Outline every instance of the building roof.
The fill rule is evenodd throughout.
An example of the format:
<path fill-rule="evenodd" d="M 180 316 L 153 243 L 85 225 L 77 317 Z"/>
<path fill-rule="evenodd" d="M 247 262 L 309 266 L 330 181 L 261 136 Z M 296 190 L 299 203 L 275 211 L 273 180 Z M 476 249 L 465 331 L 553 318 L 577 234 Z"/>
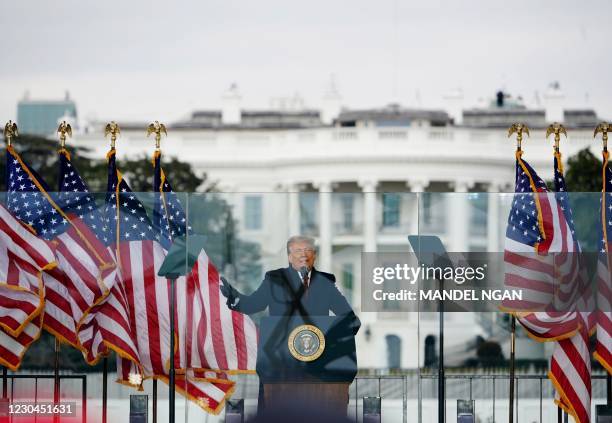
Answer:
<path fill-rule="evenodd" d="M 392 104 L 386 107 L 381 108 L 354 110 L 343 110 L 334 122 L 339 126 L 355 126 L 359 124 L 372 124 L 376 126 L 409 125 L 415 121 L 426 121 L 432 124 L 432 126 L 445 126 L 450 124 L 451 120 L 447 112 L 442 110 L 413 109 L 403 108 L 397 104 Z"/>
<path fill-rule="evenodd" d="M 308 109 L 295 111 L 277 110 L 242 110 L 240 113 L 240 122 L 235 124 L 224 124 L 221 110 L 202 110 L 194 111 L 188 119 L 178 121 L 171 124 L 170 127 L 177 129 L 289 129 L 311 128 L 324 126 L 321 119 L 319 110 Z"/>
<path fill-rule="evenodd" d="M 522 122 L 526 124 L 531 128 L 538 128 L 546 126 L 545 110 L 541 109 L 513 108 L 494 107 L 483 109 L 469 109 L 463 111 L 463 126 L 471 127 L 492 128 L 506 128 L 517 122 Z"/>
<path fill-rule="evenodd" d="M 468 109 L 463 111 L 463 126 L 469 127 L 488 128 L 506 128 L 517 122 L 521 122 L 526 124 L 531 128 L 545 128 L 551 123 L 546 121 L 546 113 L 544 109 L 492 107 L 483 109 Z M 593 109 L 575 109 L 573 110 L 564 110 L 563 115 L 563 123 L 566 128 L 576 128 L 595 127 L 600 120 Z"/>

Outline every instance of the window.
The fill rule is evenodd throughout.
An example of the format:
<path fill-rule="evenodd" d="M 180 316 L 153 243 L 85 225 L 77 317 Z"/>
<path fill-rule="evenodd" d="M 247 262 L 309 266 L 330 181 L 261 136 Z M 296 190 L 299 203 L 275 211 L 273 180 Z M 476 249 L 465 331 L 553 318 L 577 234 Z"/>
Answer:
<path fill-rule="evenodd" d="M 354 214 L 354 198 L 352 194 L 341 194 L 340 197 L 342 216 L 341 229 L 342 227 L 343 232 L 350 232 L 353 230 Z"/>
<path fill-rule="evenodd" d="M 396 335 L 388 335 L 385 337 L 387 346 L 387 355 L 388 367 L 391 369 L 399 369 L 401 366 L 401 339 Z"/>
<path fill-rule="evenodd" d="M 492 194 L 470 193 L 468 196 L 467 201 L 469 201 L 470 209 L 470 235 L 477 236 L 485 236 L 487 228 L 488 195 L 494 195 Z"/>
<path fill-rule="evenodd" d="M 306 193 L 300 193 L 299 201 L 300 203 L 300 214 L 301 220 L 300 225 L 301 233 L 305 235 L 311 235 L 317 232 L 317 223 L 316 219 L 317 213 L 317 203 L 318 193 L 312 193 L 308 192 Z"/>
<path fill-rule="evenodd" d="M 435 232 L 440 233 L 445 231 L 445 219 L 446 203 L 448 195 L 440 193 L 432 193 L 428 192 L 420 195 L 420 205 L 419 222 L 420 230 Z"/>
<path fill-rule="evenodd" d="M 244 210 L 245 214 L 244 219 L 245 225 L 245 229 L 250 230 L 258 230 L 262 228 L 262 198 L 263 197 L 259 196 L 250 195 L 245 197 L 245 206 Z"/>
<path fill-rule="evenodd" d="M 436 344 L 436 337 L 433 335 L 429 335 L 425 337 L 424 366 L 427 367 L 433 367 L 437 363 Z"/>
<path fill-rule="evenodd" d="M 396 193 L 383 193 L 382 199 L 383 201 L 383 227 L 398 227 L 400 220 L 400 195 Z"/>
<path fill-rule="evenodd" d="M 354 272 L 353 267 L 353 263 L 344 263 L 342 266 L 342 282 L 343 290 L 349 300 L 352 296 L 353 284 Z"/>

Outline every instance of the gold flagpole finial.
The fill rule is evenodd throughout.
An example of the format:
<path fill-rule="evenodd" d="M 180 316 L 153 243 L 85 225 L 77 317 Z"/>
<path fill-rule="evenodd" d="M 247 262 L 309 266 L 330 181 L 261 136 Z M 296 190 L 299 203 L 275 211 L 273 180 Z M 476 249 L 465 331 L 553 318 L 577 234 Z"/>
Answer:
<path fill-rule="evenodd" d="M 156 150 L 160 150 L 160 143 L 162 131 L 167 137 L 167 133 L 166 128 L 164 124 L 157 121 L 154 121 L 156 122 L 150 124 L 147 129 L 147 136 L 150 136 L 150 134 L 155 133 L 156 149 Z"/>
<path fill-rule="evenodd" d="M 60 142 L 61 148 L 65 148 L 65 143 L 67 135 L 69 137 L 73 136 L 72 135 L 72 129 L 70 124 L 65 121 L 62 121 L 59 125 L 57 131 L 59 135 Z"/>
<path fill-rule="evenodd" d="M 515 132 L 517 135 L 517 152 L 521 152 L 523 133 L 524 133 L 528 136 L 530 136 L 529 129 L 527 125 L 522 123 L 515 123 L 509 128 L 508 133 L 508 137 L 511 137 Z"/>
<path fill-rule="evenodd" d="M 106 125 L 104 134 L 105 138 L 110 134 L 111 138 L 111 149 L 114 150 L 117 137 L 120 133 L 120 128 L 119 126 L 116 122 L 112 121 Z"/>
<path fill-rule="evenodd" d="M 17 124 L 9 120 L 5 125 L 3 134 L 7 144 L 7 146 L 11 146 L 12 138 L 17 137 L 18 135 L 18 129 Z"/>
<path fill-rule="evenodd" d="M 548 126 L 546 133 L 546 138 L 550 137 L 548 136 L 554 133 L 555 137 L 554 139 L 555 143 L 554 148 L 557 153 L 559 152 L 560 134 L 564 134 L 567 139 L 567 132 L 563 125 L 557 122 L 556 122 Z"/>
<path fill-rule="evenodd" d="M 594 131 L 594 138 L 596 137 L 598 133 L 602 133 L 603 150 L 604 152 L 608 152 L 607 151 L 608 132 L 612 132 L 612 125 L 606 122 L 600 122 L 602 123 L 598 124 Z"/>

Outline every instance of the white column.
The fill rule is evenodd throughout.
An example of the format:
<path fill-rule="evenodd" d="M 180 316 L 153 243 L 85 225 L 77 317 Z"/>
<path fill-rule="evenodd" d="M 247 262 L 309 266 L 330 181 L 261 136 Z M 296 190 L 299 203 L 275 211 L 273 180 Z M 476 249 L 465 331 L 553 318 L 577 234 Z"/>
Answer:
<path fill-rule="evenodd" d="M 496 252 L 501 251 L 500 242 L 500 197 L 499 193 L 501 184 L 492 182 L 488 185 L 487 214 L 487 251 L 492 252 Z"/>
<path fill-rule="evenodd" d="M 359 185 L 362 189 L 364 196 L 364 252 L 377 252 L 377 224 L 376 201 L 376 189 L 378 182 L 373 180 L 364 180 L 359 182 Z"/>
<path fill-rule="evenodd" d="M 326 181 L 317 183 L 316 186 L 319 191 L 319 246 L 318 263 L 317 267 L 326 272 L 332 272 L 332 254 L 331 231 L 331 208 L 332 186 L 330 182 Z"/>
<path fill-rule="evenodd" d="M 290 183 L 287 185 L 288 197 L 288 209 L 289 217 L 288 215 L 289 225 L 289 236 L 300 235 L 300 213 L 299 196 L 300 188 L 299 184 L 294 183 Z"/>
<path fill-rule="evenodd" d="M 410 235 L 419 235 L 420 204 L 422 200 L 422 195 L 426 190 L 429 184 L 429 181 L 422 179 L 416 180 L 409 180 L 406 184 L 412 193 L 411 198 L 410 219 L 411 223 L 410 228 Z"/>
<path fill-rule="evenodd" d="M 418 179 L 416 180 L 410 180 L 406 183 L 408 188 L 409 187 L 411 192 L 418 193 L 426 192 L 425 191 L 429 185 L 429 181 L 427 180 L 422 179 Z"/>
<path fill-rule="evenodd" d="M 449 245 L 450 251 L 457 252 L 463 252 L 468 251 L 469 237 L 469 226 L 470 212 L 467 193 L 474 184 L 472 181 L 464 180 L 457 180 L 453 182 L 454 188 L 454 193 L 450 194 L 450 207 L 448 211 L 449 215 L 447 222 L 447 226 L 450 230 L 450 234 Z"/>

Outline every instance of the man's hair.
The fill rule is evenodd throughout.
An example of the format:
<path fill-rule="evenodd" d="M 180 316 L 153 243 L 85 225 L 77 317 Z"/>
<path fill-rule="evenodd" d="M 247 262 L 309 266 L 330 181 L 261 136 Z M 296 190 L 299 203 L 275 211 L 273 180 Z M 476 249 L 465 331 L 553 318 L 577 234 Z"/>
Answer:
<path fill-rule="evenodd" d="M 314 251 L 315 249 L 315 242 L 313 238 L 305 236 L 295 235 L 297 236 L 291 236 L 288 240 L 286 246 L 288 256 L 290 253 L 290 247 L 293 243 L 302 242 L 307 243 Z"/>

